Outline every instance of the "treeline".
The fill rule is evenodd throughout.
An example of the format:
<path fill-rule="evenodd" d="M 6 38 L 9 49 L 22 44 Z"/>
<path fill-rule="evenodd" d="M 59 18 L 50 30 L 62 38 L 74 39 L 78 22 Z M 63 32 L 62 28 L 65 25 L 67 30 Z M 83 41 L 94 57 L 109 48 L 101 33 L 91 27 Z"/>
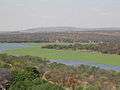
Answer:
<path fill-rule="evenodd" d="M 64 90 L 68 89 L 73 90 L 120 90 L 120 72 L 108 70 L 101 69 L 95 66 L 80 65 L 75 67 L 73 66 L 68 66 L 64 64 L 54 62 L 52 63 L 45 59 L 39 58 L 41 57 L 23 56 L 13 56 L 4 54 L 0 54 L 0 89 L 9 90 Z"/>
<path fill-rule="evenodd" d="M 42 48 L 55 49 L 65 49 L 80 50 L 86 50 L 95 51 L 108 54 L 116 54 L 120 55 L 120 43 L 112 43 L 108 42 L 110 43 L 95 43 L 91 44 L 93 43 L 81 44 L 80 43 L 74 44 L 50 44 L 42 46 Z"/>
<path fill-rule="evenodd" d="M 95 44 L 50 44 L 42 46 L 42 48 L 55 49 L 59 49 L 57 50 L 62 49 L 66 49 L 79 50 L 93 50 L 97 47 L 96 46 Z"/>
<path fill-rule="evenodd" d="M 110 54 L 115 54 L 120 55 L 120 43 L 102 43 L 97 45 L 96 44 L 96 49 L 95 50 L 103 53 Z"/>
<path fill-rule="evenodd" d="M 77 42 L 88 42 L 90 41 L 98 43 L 99 42 L 120 42 L 120 36 L 119 32 L 120 33 L 118 30 L 117 32 L 118 34 L 117 35 L 115 31 L 110 31 L 112 32 L 108 31 L 71 31 L 67 30 L 69 31 L 59 32 L 40 32 L 28 33 L 30 32 L 26 33 L 15 32 L 11 33 L 13 32 L 9 33 L 0 33 L 0 42 L 18 42 L 16 43 L 25 42 L 66 42 L 70 43 Z"/>

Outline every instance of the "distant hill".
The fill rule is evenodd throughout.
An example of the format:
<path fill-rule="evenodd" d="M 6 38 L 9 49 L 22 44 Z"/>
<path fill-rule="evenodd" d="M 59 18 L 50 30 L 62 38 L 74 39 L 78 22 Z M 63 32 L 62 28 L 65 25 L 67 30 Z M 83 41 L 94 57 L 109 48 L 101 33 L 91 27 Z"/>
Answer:
<path fill-rule="evenodd" d="M 79 31 L 80 29 L 81 28 L 71 27 L 42 27 L 40 28 L 33 28 L 25 30 L 23 30 L 20 32 L 29 33 L 42 32 L 58 32 L 71 31 Z"/>
<path fill-rule="evenodd" d="M 70 27 L 42 27 L 40 28 L 33 28 L 25 30 L 19 31 L 22 32 L 32 33 L 37 32 L 58 32 L 71 31 L 120 31 L 120 27 L 115 27 L 101 28 L 84 28 Z"/>
<path fill-rule="evenodd" d="M 120 42 L 120 28 L 84 28 L 68 27 L 47 27 L 43 28 L 33 28 L 26 30 L 19 31 L 15 32 L 5 32 L 0 33 L 0 42 L 57 42 L 55 41 L 64 42 L 87 42 L 91 41 L 98 42 Z"/>

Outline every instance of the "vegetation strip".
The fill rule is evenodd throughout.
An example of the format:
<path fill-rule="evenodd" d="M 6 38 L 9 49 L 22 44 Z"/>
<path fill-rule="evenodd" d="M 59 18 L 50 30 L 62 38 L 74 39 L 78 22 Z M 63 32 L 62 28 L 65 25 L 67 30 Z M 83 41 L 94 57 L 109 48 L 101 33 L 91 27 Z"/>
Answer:
<path fill-rule="evenodd" d="M 50 49 L 42 48 L 40 47 L 47 44 L 44 43 L 35 43 L 31 44 L 31 47 L 25 48 L 24 49 L 22 48 L 20 49 L 8 50 L 1 53 L 7 53 L 11 55 L 18 55 L 16 56 L 26 55 L 37 56 L 49 59 L 58 60 L 79 60 L 91 62 L 94 62 L 102 64 L 108 64 L 113 65 L 120 66 L 120 55 L 110 54 L 104 54 L 96 52 L 93 53 L 93 52 L 82 51 L 78 50 L 72 51 L 74 50 L 62 50 Z"/>

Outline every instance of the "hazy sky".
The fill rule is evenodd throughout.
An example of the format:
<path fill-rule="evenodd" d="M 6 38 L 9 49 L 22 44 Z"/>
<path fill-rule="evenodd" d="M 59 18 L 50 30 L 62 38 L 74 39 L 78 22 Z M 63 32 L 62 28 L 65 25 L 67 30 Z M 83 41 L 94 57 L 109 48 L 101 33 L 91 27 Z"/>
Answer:
<path fill-rule="evenodd" d="M 55 26 L 67 26 L 86 27 L 120 27 L 120 0 L 0 0 L 0 31 L 11 30 L 21 30 L 34 27 L 38 27 Z"/>

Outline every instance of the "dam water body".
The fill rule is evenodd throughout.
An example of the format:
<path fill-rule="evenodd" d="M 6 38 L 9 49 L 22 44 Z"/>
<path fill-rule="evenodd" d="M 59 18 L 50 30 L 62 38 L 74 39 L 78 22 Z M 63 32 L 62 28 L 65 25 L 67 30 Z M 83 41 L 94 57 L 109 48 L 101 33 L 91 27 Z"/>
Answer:
<path fill-rule="evenodd" d="M 62 63 L 63 64 L 75 66 L 82 65 L 83 64 L 84 65 L 95 66 L 100 68 L 103 69 L 109 70 L 120 71 L 120 66 L 116 66 L 107 64 L 99 64 L 91 61 L 91 62 L 86 61 L 82 60 L 50 60 L 50 62 Z"/>
<path fill-rule="evenodd" d="M 20 48 L 24 48 L 29 47 L 29 45 L 25 43 L 0 43 L 0 52 L 4 51 L 9 50 Z"/>
<path fill-rule="evenodd" d="M 75 66 L 83 64 L 86 65 L 100 67 L 98 68 L 110 70 L 120 71 L 120 66 L 116 66 L 107 64 L 102 64 L 96 63 L 91 61 L 89 62 L 85 60 L 50 60 L 50 62 L 54 62 L 61 63 L 68 65 L 72 65 Z M 27 43 L 0 43 L 0 53 L 4 52 L 3 51 L 16 49 L 20 48 L 24 48 L 31 47 L 31 44 Z"/>

